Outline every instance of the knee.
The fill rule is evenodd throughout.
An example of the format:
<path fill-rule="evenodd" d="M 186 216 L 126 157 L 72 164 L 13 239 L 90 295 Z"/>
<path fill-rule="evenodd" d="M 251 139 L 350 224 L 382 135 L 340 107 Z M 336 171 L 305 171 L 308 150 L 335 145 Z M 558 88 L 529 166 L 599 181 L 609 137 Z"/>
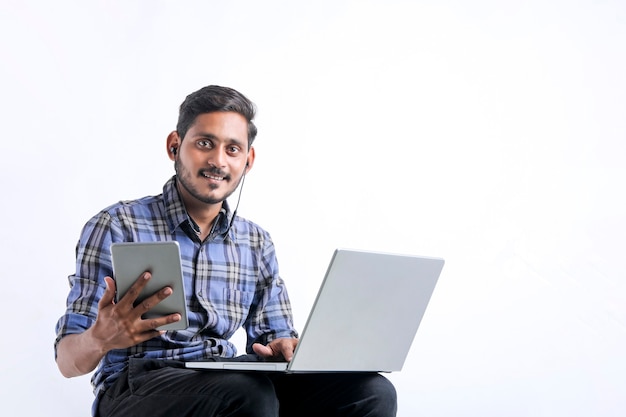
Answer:
<path fill-rule="evenodd" d="M 382 375 L 376 374 L 371 378 L 364 382 L 364 386 L 362 388 L 363 398 L 367 404 L 366 409 L 366 415 L 380 417 L 392 417 L 396 416 L 397 410 L 397 393 L 395 388 L 391 382 Z"/>

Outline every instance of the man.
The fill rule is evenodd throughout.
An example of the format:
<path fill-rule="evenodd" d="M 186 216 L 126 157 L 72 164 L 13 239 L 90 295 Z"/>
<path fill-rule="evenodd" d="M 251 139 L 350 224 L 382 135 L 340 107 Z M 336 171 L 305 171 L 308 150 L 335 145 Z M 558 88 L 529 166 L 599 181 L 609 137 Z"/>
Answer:
<path fill-rule="evenodd" d="M 87 222 L 78 241 L 76 272 L 71 277 L 66 313 L 58 320 L 55 346 L 56 360 L 61 373 L 67 377 L 83 375 L 95 370 L 92 379 L 96 396 L 92 413 L 103 417 L 122 416 L 279 416 L 327 415 L 356 416 L 394 416 L 396 411 L 396 393 L 390 382 L 379 374 L 332 374 L 282 375 L 225 371 L 211 372 L 185 369 L 183 361 L 232 358 L 238 354 L 229 339 L 242 325 L 247 334 L 247 357 L 257 357 L 263 360 L 290 360 L 297 342 L 287 290 L 279 274 L 274 247 L 269 234 L 257 225 L 232 213 L 226 201 L 254 165 L 255 151 L 252 145 L 257 133 L 254 123 L 255 107 L 245 96 L 230 88 L 209 86 L 190 94 L 181 105 L 176 130 L 168 135 L 166 145 L 169 158 L 174 161 L 175 175 L 165 184 L 162 194 L 115 204 L 103 210 Z M 181 319 L 178 313 L 159 318 L 141 319 L 144 313 L 173 292 L 168 286 L 134 307 L 136 296 L 151 277 L 146 271 L 116 304 L 110 252 L 110 243 L 125 241 L 158 241 L 176 240 L 180 245 L 189 321 L 188 329 L 167 332 L 154 329 Z M 328 340 L 329 350 L 319 354 L 332 354 L 332 341 Z"/>

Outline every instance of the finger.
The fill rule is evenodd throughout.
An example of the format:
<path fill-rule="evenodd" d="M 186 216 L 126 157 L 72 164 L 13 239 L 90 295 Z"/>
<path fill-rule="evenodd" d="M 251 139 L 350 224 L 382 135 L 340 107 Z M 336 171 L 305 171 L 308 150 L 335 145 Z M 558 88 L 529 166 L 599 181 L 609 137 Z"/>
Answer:
<path fill-rule="evenodd" d="M 162 330 L 155 330 L 162 326 L 180 321 L 182 317 L 179 313 L 175 313 L 163 317 L 157 318 L 152 318 L 143 320 L 143 324 L 146 328 L 146 332 L 157 332 L 153 337 L 157 336 L 166 332 Z"/>
<path fill-rule="evenodd" d="M 98 304 L 100 309 L 106 306 L 114 303 L 115 294 L 116 288 L 115 282 L 112 278 L 108 276 L 104 278 L 106 287 L 105 291 L 103 295 Z"/>
<path fill-rule="evenodd" d="M 147 283 L 151 277 L 150 273 L 146 271 L 142 274 L 140 276 L 127 291 L 119 300 L 118 304 L 126 307 L 130 306 L 132 307 L 136 300 L 139 296 L 142 290 L 147 284 Z"/>
<path fill-rule="evenodd" d="M 136 309 L 138 315 L 141 316 L 153 308 L 159 303 L 171 295 L 173 291 L 171 287 L 165 287 L 145 299 L 135 306 L 135 311 Z"/>
<path fill-rule="evenodd" d="M 268 347 L 259 343 L 254 343 L 252 346 L 254 352 L 258 355 L 264 358 L 268 358 L 273 356 L 274 353 L 271 348 Z"/>
<path fill-rule="evenodd" d="M 156 337 L 158 337 L 166 333 L 164 330 L 159 330 L 151 329 L 142 332 L 134 334 L 131 338 L 129 343 L 126 343 L 120 346 L 127 347 L 134 346 L 141 343 L 145 342 Z"/>
<path fill-rule="evenodd" d="M 133 310 L 136 318 L 141 318 L 158 304 L 173 293 L 172 287 L 166 287 L 145 299 L 135 306 Z M 154 317 L 142 320 L 142 329 L 147 330 L 152 330 L 164 325 L 180 321 L 182 318 L 181 314 L 177 313 L 173 313 L 166 316 L 156 318 Z"/>
<path fill-rule="evenodd" d="M 290 343 L 282 343 L 279 345 L 280 351 L 282 355 L 286 361 L 291 361 L 291 360 L 293 356 L 294 349 L 292 344 Z"/>

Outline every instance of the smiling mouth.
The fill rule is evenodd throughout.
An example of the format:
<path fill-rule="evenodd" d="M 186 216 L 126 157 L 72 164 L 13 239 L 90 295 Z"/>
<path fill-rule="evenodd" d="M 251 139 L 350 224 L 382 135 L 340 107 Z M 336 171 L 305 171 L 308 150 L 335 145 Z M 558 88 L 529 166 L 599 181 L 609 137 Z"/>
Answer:
<path fill-rule="evenodd" d="M 226 175 L 220 175 L 217 173 L 213 173 L 205 171 L 200 171 L 200 175 L 205 178 L 217 181 L 221 181 L 228 180 L 230 177 Z"/>
<path fill-rule="evenodd" d="M 207 174 L 203 174 L 203 177 L 210 179 L 221 181 L 224 180 L 224 177 L 216 176 Z"/>

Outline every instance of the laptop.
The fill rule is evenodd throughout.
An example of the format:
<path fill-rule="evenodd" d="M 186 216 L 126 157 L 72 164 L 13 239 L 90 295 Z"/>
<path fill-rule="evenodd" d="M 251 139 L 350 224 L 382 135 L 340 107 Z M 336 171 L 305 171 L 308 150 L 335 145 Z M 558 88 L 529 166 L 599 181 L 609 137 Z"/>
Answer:
<path fill-rule="evenodd" d="M 197 361 L 184 363 L 187 368 L 202 369 L 220 369 L 250 371 L 272 371 L 292 373 L 307 372 L 390 372 L 401 371 L 444 264 L 444 259 L 345 249 L 336 249 L 333 255 L 293 356 L 290 362 Z"/>

